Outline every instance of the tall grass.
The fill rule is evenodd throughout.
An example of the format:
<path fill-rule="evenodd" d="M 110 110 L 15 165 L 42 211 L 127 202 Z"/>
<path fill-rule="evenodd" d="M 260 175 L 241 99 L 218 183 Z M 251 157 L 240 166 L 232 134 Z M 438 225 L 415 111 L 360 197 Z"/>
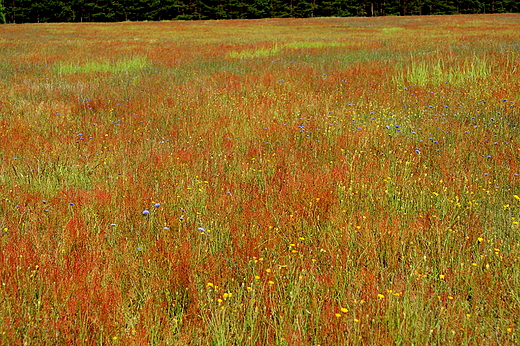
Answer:
<path fill-rule="evenodd" d="M 124 59 L 117 61 L 97 61 L 87 62 L 82 64 L 60 63 L 55 66 L 54 69 L 58 74 L 87 73 L 99 72 L 104 73 L 108 72 L 115 73 L 129 72 L 138 71 L 151 66 L 150 62 L 145 57 L 135 57 L 128 59 Z"/>
<path fill-rule="evenodd" d="M 518 15 L 440 17 L 279 19 L 251 21 L 14 25 L 1 28 L 6 45 L 0 64 L 0 345 L 77 345 L 373 345 L 391 344 L 518 345 L 520 212 L 518 99 L 520 83 L 518 46 L 511 33 L 518 30 Z"/>
<path fill-rule="evenodd" d="M 410 61 L 408 68 L 404 67 L 395 78 L 398 83 L 403 84 L 409 83 L 420 86 L 425 86 L 429 84 L 437 85 L 445 83 L 456 86 L 459 86 L 471 83 L 472 81 L 481 82 L 485 79 L 492 77 L 492 62 L 483 57 L 475 57 L 468 59 L 447 59 L 439 57 L 432 61 L 431 59 L 425 60 L 418 60 L 414 59 Z"/>

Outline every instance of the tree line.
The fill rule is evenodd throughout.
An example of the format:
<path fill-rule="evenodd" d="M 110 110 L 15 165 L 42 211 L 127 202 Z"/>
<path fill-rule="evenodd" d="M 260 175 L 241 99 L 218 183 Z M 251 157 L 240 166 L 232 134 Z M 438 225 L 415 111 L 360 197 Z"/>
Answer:
<path fill-rule="evenodd" d="M 232 19 L 287 18 L 370 16 L 439 15 L 520 12 L 520 1 L 516 0 L 355 0 L 73 0 L 69 1 L 51 0 L 0 0 L 0 22 L 5 23 L 70 22 L 108 22 L 131 21 L 186 20 Z"/>

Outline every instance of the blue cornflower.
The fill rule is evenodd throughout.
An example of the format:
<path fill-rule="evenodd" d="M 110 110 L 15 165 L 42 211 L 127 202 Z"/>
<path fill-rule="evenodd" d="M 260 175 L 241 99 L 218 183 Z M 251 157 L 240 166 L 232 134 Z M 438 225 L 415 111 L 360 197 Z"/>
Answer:
<path fill-rule="evenodd" d="M 150 211 L 145 209 L 145 210 L 142 211 L 142 215 L 147 215 L 151 212 Z"/>
<path fill-rule="evenodd" d="M 159 203 L 155 203 L 154 206 L 156 208 L 160 207 L 162 205 Z"/>

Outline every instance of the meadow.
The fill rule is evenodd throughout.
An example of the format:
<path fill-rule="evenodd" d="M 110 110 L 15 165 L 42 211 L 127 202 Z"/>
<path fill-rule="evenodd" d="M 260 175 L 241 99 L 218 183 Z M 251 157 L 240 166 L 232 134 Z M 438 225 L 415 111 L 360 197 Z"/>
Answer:
<path fill-rule="evenodd" d="M 520 14 L 413 17 L 281 19 L 184 22 L 1 25 L 0 30 L 0 345 L 514 345 L 520 343 L 520 116 L 518 108 L 520 93 Z"/>

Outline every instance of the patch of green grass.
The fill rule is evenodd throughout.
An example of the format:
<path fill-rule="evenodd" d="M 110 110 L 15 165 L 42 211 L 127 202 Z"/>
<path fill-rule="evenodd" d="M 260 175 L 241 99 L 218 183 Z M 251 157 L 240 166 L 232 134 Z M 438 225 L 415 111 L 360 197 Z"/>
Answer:
<path fill-rule="evenodd" d="M 85 168 L 76 166 L 69 163 L 59 164 L 51 164 L 39 163 L 33 168 L 29 169 L 28 167 L 20 163 L 11 165 L 12 173 L 14 174 L 0 176 L 0 184 L 10 185 L 17 184 L 31 192 L 41 192 L 47 194 L 55 194 L 64 186 L 73 186 L 82 189 L 91 189 L 92 183 L 89 174 Z"/>
<path fill-rule="evenodd" d="M 310 49 L 323 48 L 338 47 L 345 46 L 345 44 L 340 42 L 314 41 L 296 41 L 281 45 L 276 45 L 272 47 L 268 48 L 250 49 L 239 51 L 232 51 L 228 53 L 229 58 L 248 59 L 271 56 L 275 55 L 279 53 L 284 49 Z"/>
<path fill-rule="evenodd" d="M 383 28 L 382 31 L 384 33 L 392 33 L 403 32 L 405 29 L 401 27 L 392 27 L 388 28 Z"/>
<path fill-rule="evenodd" d="M 229 52 L 228 56 L 232 58 L 245 59 L 264 57 L 275 55 L 280 52 L 281 48 L 278 46 L 274 46 L 270 48 L 261 48 L 253 50 L 233 51 Z"/>
<path fill-rule="evenodd" d="M 394 79 L 397 82 L 403 84 L 407 83 L 422 86 L 429 84 L 435 84 L 437 85 L 447 83 L 453 85 L 459 85 L 476 80 L 482 80 L 491 76 L 491 68 L 488 61 L 484 59 L 476 59 L 466 60 L 461 63 L 453 64 L 446 60 L 441 58 L 433 61 L 412 61 L 409 67 L 401 69 L 398 74 Z"/>
<path fill-rule="evenodd" d="M 152 65 L 149 60 L 143 57 L 133 57 L 133 58 L 116 61 L 95 61 L 77 65 L 68 63 L 69 64 L 59 64 L 54 67 L 55 72 L 62 74 L 87 73 L 93 73 L 100 72 L 104 73 L 108 72 L 115 73 L 121 73 L 137 71 L 144 69 Z"/>
<path fill-rule="evenodd" d="M 346 44 L 338 42 L 312 41 L 308 42 L 304 41 L 297 41 L 295 42 L 291 42 L 284 45 L 285 48 L 294 49 L 306 49 L 321 48 L 336 47 L 343 46 Z"/>

